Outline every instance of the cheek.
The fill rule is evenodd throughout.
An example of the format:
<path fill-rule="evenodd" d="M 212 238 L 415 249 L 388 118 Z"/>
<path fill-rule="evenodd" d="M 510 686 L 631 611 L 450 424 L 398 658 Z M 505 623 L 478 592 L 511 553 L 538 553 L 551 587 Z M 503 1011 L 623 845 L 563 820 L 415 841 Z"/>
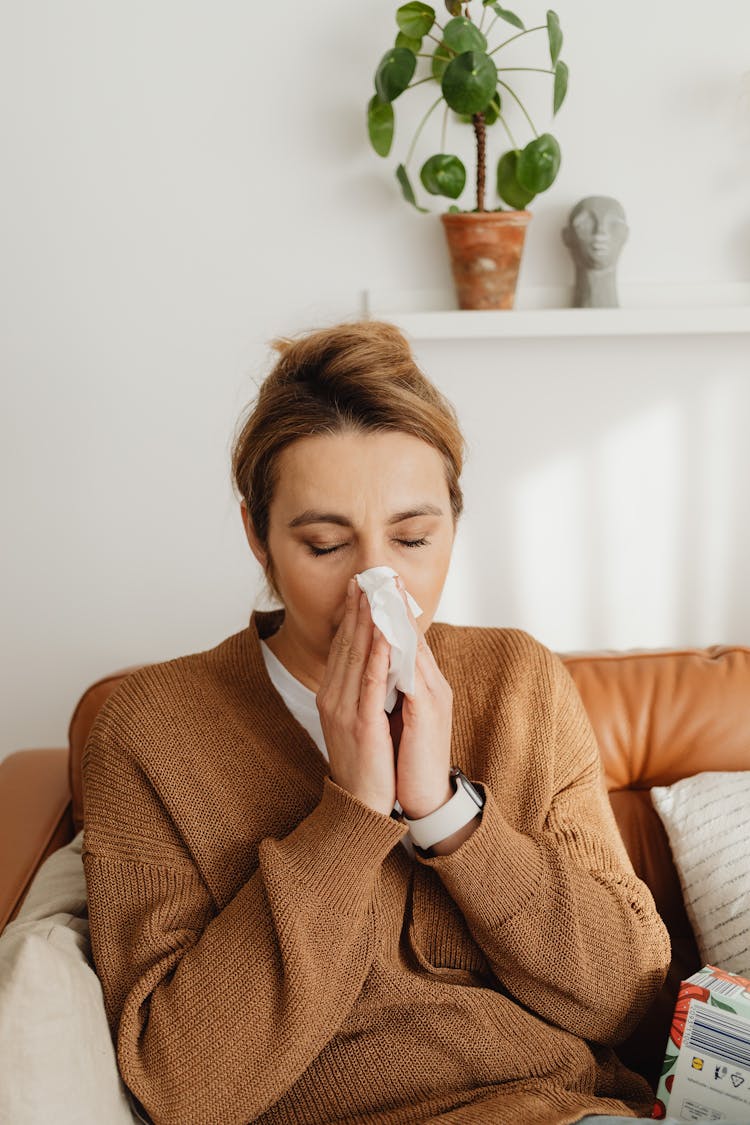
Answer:
<path fill-rule="evenodd" d="M 421 606 L 423 613 L 417 620 L 421 633 L 427 629 L 436 611 L 447 575 L 451 556 L 451 544 L 445 544 L 442 549 L 431 557 L 428 565 L 416 559 L 402 566 L 402 576 L 407 589 Z"/>
<path fill-rule="evenodd" d="M 324 559 L 311 558 L 297 561 L 287 572 L 284 590 L 288 608 L 297 616 L 306 620 L 311 630 L 327 634 L 330 630 L 332 621 L 336 618 L 336 626 L 342 615 L 346 591 L 346 583 L 331 575 Z"/>

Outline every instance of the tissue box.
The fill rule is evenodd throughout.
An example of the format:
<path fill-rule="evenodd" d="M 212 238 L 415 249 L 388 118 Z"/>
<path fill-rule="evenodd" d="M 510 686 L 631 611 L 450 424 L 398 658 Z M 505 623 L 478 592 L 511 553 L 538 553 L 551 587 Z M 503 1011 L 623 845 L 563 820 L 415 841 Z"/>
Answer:
<path fill-rule="evenodd" d="M 668 1115 L 687 1121 L 750 1120 L 750 981 L 708 965 L 681 983 L 652 1117 L 660 1120 Z"/>

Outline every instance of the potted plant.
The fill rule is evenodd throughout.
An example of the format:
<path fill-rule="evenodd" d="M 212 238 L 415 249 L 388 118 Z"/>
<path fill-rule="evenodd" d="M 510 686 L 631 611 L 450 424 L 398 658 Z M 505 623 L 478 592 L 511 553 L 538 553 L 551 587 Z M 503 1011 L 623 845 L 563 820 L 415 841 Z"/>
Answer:
<path fill-rule="evenodd" d="M 438 94 L 418 124 L 404 161 L 398 164 L 396 175 L 405 199 L 423 213 L 429 210 L 418 203 L 409 169 L 425 125 L 441 105 L 443 109 L 441 150 L 423 160 L 418 176 L 426 193 L 457 201 L 467 186 L 466 167 L 460 157 L 446 150 L 446 133 L 450 115 L 473 130 L 476 156 L 473 209 L 462 209 L 455 203 L 441 216 L 449 246 L 460 308 L 512 308 L 531 201 L 554 183 L 562 158 L 557 140 L 548 132 L 539 132 L 509 80 L 515 71 L 535 71 L 552 76 L 552 113 L 556 115 L 566 95 L 569 69 L 560 58 L 563 36 L 557 14 L 549 10 L 544 23 L 527 28 L 520 17 L 494 0 L 444 0 L 447 13 L 440 23 L 436 9 L 421 0 L 411 0 L 396 9 L 397 34 L 394 45 L 382 57 L 375 72 L 375 92 L 368 105 L 367 124 L 371 145 L 382 158 L 390 155 L 395 129 L 394 102 L 406 92 L 425 83 L 438 88 Z M 550 66 L 519 66 L 507 47 L 526 36 L 535 37 L 545 31 Z M 498 158 L 495 174 L 496 193 L 507 207 L 486 208 L 487 144 L 489 132 L 506 136 L 509 144 Z M 522 117 L 534 136 L 521 148 L 508 120 L 507 106 Z M 490 36 L 501 29 L 507 34 L 492 47 Z"/>

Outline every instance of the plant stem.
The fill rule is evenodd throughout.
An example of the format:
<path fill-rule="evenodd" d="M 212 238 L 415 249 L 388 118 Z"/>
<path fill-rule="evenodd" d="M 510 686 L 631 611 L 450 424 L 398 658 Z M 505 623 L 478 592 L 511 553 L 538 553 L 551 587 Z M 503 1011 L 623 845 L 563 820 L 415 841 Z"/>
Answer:
<path fill-rule="evenodd" d="M 407 167 L 412 157 L 417 141 L 426 122 L 434 110 L 440 103 L 443 99 L 441 95 L 427 111 L 418 126 L 414 136 L 403 166 Z"/>
<path fill-rule="evenodd" d="M 436 80 L 430 75 L 430 76 L 421 79 L 416 82 L 411 83 L 410 85 L 406 87 L 406 91 L 412 89 L 423 83 L 428 82 L 432 82 Z"/>
<path fill-rule="evenodd" d="M 508 91 L 518 104 L 525 116 L 535 136 L 538 137 L 539 135 L 533 122 L 525 107 L 518 96 L 508 84 L 499 79 L 498 80 L 498 84 L 504 87 Z"/>
<path fill-rule="evenodd" d="M 513 71 L 531 71 L 551 74 L 555 74 L 554 70 L 547 68 L 519 67 L 497 67 L 498 71 L 508 72 Z"/>
<path fill-rule="evenodd" d="M 443 119 L 441 141 L 441 150 L 444 154 L 446 151 L 446 143 L 447 125 L 449 109 L 450 108 L 446 102 L 445 112 Z"/>
<path fill-rule="evenodd" d="M 536 31 L 546 30 L 546 25 L 540 25 L 530 29 L 526 29 L 512 36 L 498 45 L 498 46 L 488 53 L 491 55 L 503 48 L 503 47 L 519 38 Z"/>
<path fill-rule="evenodd" d="M 498 118 L 503 126 L 510 140 L 513 149 L 518 150 L 519 146 L 515 140 L 511 131 L 503 115 L 499 113 Z"/>
<path fill-rule="evenodd" d="M 485 181 L 486 167 L 486 129 L 484 113 L 480 112 L 473 114 L 472 119 L 475 133 L 477 149 L 477 212 L 484 212 Z"/>

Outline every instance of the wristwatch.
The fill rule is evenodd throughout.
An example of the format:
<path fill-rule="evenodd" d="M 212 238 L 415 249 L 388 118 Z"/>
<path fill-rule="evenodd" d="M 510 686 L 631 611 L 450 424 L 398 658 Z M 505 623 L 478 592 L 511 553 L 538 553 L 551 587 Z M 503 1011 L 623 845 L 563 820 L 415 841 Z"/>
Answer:
<path fill-rule="evenodd" d="M 402 820 L 408 826 L 412 842 L 422 849 L 426 849 L 457 831 L 480 813 L 484 804 L 484 798 L 459 767 L 454 765 L 450 769 L 450 777 L 455 780 L 456 788 L 454 796 L 442 806 L 426 816 L 418 819 L 410 820 L 402 813 Z"/>

